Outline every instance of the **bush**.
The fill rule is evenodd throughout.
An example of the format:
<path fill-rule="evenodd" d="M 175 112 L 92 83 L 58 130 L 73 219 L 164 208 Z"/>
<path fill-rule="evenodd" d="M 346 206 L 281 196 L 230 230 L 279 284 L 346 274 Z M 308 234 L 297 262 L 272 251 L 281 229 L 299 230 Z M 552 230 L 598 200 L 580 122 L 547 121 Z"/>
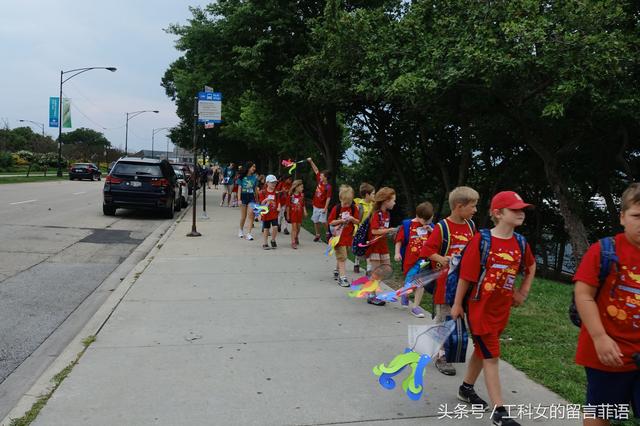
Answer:
<path fill-rule="evenodd" d="M 14 153 L 14 156 L 17 156 L 22 163 L 18 162 L 16 163 L 19 164 L 26 164 L 31 163 L 34 159 L 34 153 L 30 151 L 25 150 L 21 150 Z"/>
<path fill-rule="evenodd" d="M 0 151 L 0 168 L 6 169 L 12 167 L 14 164 L 14 159 L 11 153 L 2 151 L 1 153 Z"/>

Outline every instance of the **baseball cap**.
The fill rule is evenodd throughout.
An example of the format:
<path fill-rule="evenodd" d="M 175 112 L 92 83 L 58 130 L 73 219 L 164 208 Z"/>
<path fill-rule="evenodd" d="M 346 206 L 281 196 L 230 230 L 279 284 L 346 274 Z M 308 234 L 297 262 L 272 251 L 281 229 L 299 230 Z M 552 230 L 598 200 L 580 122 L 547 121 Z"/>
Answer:
<path fill-rule="evenodd" d="M 277 178 L 274 175 L 270 174 L 271 175 L 267 175 L 265 180 L 267 184 L 268 183 L 277 182 Z"/>
<path fill-rule="evenodd" d="M 498 193 L 492 198 L 490 208 L 492 210 L 506 208 L 515 210 L 524 209 L 533 206 L 525 202 L 520 195 L 513 191 L 503 191 Z"/>

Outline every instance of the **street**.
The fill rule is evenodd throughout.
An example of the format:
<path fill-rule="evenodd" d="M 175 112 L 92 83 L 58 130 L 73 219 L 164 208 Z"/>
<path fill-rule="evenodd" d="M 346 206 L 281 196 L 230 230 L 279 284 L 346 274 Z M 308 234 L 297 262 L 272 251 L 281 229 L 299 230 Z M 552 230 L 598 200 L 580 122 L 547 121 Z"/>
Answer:
<path fill-rule="evenodd" d="M 95 291 L 100 285 L 130 254 L 139 244 L 157 228 L 170 222 L 153 213 L 119 210 L 116 217 L 105 217 L 101 211 L 103 182 L 77 181 L 52 181 L 37 183 L 0 185 L 0 419 L 15 403 L 15 398 L 25 391 L 79 330 L 106 298 L 112 288 L 101 292 Z M 91 299 L 90 308 L 78 309 L 84 301 Z"/>

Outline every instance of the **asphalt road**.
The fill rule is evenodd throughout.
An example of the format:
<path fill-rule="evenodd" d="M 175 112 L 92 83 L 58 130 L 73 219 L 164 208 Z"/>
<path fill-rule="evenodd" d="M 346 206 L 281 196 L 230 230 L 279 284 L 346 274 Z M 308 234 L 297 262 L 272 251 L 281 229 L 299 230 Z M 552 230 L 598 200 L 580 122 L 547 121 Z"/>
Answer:
<path fill-rule="evenodd" d="M 32 378 L 18 367 L 46 341 L 48 346 L 62 349 L 92 315 L 94 311 L 85 311 L 69 325 L 65 321 L 96 289 L 115 268 L 119 266 L 140 243 L 159 226 L 168 222 L 154 213 L 119 210 L 115 218 L 102 215 L 102 182 L 78 181 L 53 181 L 49 182 L 0 185 L 0 415 L 12 408 L 11 402 L 18 391 L 24 392 L 37 377 L 57 353 L 44 354 L 34 364 L 33 359 L 28 370 L 34 373 Z M 56 339 L 56 329 L 67 329 L 52 346 L 50 341 Z M 19 380 L 12 380 L 13 376 L 20 376 Z"/>

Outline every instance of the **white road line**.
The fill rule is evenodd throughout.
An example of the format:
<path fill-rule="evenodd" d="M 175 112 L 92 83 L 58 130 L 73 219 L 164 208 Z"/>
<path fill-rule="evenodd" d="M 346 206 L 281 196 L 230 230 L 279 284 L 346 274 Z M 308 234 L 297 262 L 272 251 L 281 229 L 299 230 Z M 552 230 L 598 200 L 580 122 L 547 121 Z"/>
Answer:
<path fill-rule="evenodd" d="M 11 205 L 15 205 L 29 203 L 37 201 L 37 200 L 33 199 L 35 200 L 31 200 L 23 201 L 19 202 L 9 203 Z"/>
<path fill-rule="evenodd" d="M 87 192 L 85 191 L 81 192 L 77 192 L 72 194 L 73 195 L 77 195 L 84 194 Z"/>

